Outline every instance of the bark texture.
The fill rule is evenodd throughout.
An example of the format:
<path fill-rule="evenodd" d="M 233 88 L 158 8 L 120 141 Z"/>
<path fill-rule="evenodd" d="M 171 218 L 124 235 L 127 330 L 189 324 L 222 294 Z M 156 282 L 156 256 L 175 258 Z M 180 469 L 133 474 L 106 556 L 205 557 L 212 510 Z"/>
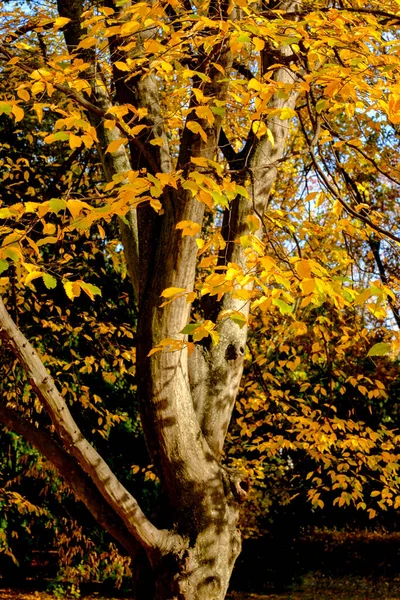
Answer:
<path fill-rule="evenodd" d="M 248 327 L 240 328 L 230 319 L 219 320 L 220 343 L 216 346 L 198 344 L 190 359 L 186 350 L 147 355 L 164 338 L 184 339 L 180 332 L 188 322 L 191 308 L 183 297 L 160 308 L 160 294 L 169 286 L 193 290 L 198 252 L 195 240 L 177 230 L 176 225 L 185 219 L 202 225 L 205 207 L 187 190 L 168 187 L 161 198 L 164 213 L 158 216 L 150 206 L 132 211 L 120 223 L 122 240 L 139 311 L 137 338 L 137 378 L 143 428 L 150 455 L 157 469 L 165 499 L 161 530 L 147 518 L 136 501 L 115 477 L 104 460 L 79 431 L 64 400 L 35 350 L 14 323 L 0 300 L 0 335 L 21 362 L 58 435 L 58 441 L 42 433 L 5 408 L 0 410 L 0 420 L 22 434 L 51 460 L 102 525 L 135 557 L 139 545 L 143 550 L 140 560 L 152 574 L 154 586 L 137 585 L 137 598 L 161 600 L 224 600 L 232 570 L 241 547 L 240 534 L 237 528 L 239 505 L 247 496 L 237 475 L 226 470 L 221 463 L 224 441 L 241 379 Z M 78 55 L 92 66 L 84 72 L 92 91 L 90 98 L 69 91 L 69 97 L 86 110 L 98 136 L 98 150 L 107 180 L 133 169 L 145 169 L 150 173 L 170 173 L 173 164 L 164 125 L 156 75 L 150 72 L 139 73 L 126 81 L 116 71 L 121 42 L 116 35 L 109 39 L 111 61 L 114 65 L 115 86 L 113 98 L 100 79 L 99 68 L 92 50 L 76 50 L 84 32 L 81 27 L 83 0 L 59 0 L 59 15 L 71 19 L 64 31 L 66 44 L 73 60 Z M 246 217 L 251 214 L 259 215 L 262 235 L 262 218 L 286 144 L 288 123 L 275 118 L 266 122 L 276 141 L 273 147 L 266 136 L 257 139 L 251 132 L 242 153 L 236 154 L 222 129 L 222 117 L 217 115 L 212 125 L 190 110 L 186 124 L 196 119 L 206 133 L 206 140 L 185 125 L 176 166 L 186 175 L 195 167 L 191 159 L 200 157 L 215 160 L 220 146 L 238 180 L 250 179 L 249 200 L 238 196 L 224 216 L 222 232 L 226 242 L 226 250 L 220 258 L 220 266 L 232 262 L 245 267 L 244 250 L 235 240 L 249 232 Z M 220 76 L 242 66 L 233 63 L 228 38 L 221 37 L 211 59 L 203 48 L 199 48 L 197 72 L 207 76 L 202 93 L 224 103 L 229 79 Z M 146 134 L 129 140 L 129 148 L 122 145 L 113 154 L 105 152 L 109 143 L 121 137 L 121 128 L 105 129 L 104 122 L 107 111 L 115 102 L 132 104 L 136 109 L 147 109 Z M 273 63 L 281 51 L 283 66 L 275 71 L 274 80 L 287 92 L 271 98 L 271 107 L 295 107 L 294 77 L 289 67 L 292 56 L 290 47 L 280 50 L 273 49 Z M 248 315 L 249 305 L 226 294 L 222 302 L 209 302 L 203 307 L 205 315 L 216 319 L 222 310 L 239 310 Z M 211 1 L 209 19 L 240 19 L 236 10 L 231 13 L 227 3 Z M 153 35 L 150 27 L 137 35 L 132 58 L 142 56 L 145 41 Z M 271 61 L 272 49 L 266 46 L 261 55 L 262 68 L 266 72 Z M 151 146 L 150 141 L 156 137 L 162 140 L 161 147 Z M 197 97 L 193 94 L 189 108 L 197 107 Z M 284 3 L 285 10 L 294 11 L 295 5 Z M 119 11 L 118 4 L 108 0 L 108 5 Z"/>

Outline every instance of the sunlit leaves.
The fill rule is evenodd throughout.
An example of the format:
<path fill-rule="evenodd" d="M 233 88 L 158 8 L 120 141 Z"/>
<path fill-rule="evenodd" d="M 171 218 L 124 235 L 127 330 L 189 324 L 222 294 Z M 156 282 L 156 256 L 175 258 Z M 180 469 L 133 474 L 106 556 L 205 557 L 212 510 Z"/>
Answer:
<path fill-rule="evenodd" d="M 192 221 L 180 221 L 176 226 L 177 229 L 182 230 L 182 236 L 193 236 L 197 234 L 201 229 L 201 225 Z"/>
<path fill-rule="evenodd" d="M 113 9 L 96 5 L 85 12 L 81 38 L 72 58 L 66 51 L 60 30 L 68 20 L 49 18 L 41 23 L 41 35 L 50 39 L 47 58 L 36 46 L 36 36 L 22 36 L 12 43 L 4 68 L 13 83 L 0 99 L 0 112 L 24 145 L 21 159 L 32 154 L 31 164 L 22 163 L 11 148 L 4 147 L 0 178 L 5 197 L 0 207 L 0 269 L 5 288 L 13 275 L 18 285 L 56 295 L 62 288 L 63 301 L 94 301 L 101 291 L 72 266 L 80 249 L 71 245 L 75 235 L 97 244 L 106 264 L 125 276 L 117 240 L 109 239 L 108 228 L 118 217 L 128 226 L 130 217 L 150 209 L 148 245 L 153 243 L 169 217 L 173 240 L 193 248 L 198 257 L 194 290 L 178 277 L 166 283 L 160 299 L 160 311 L 195 302 L 188 326 L 157 342 L 151 352 L 193 350 L 193 344 L 209 339 L 218 342 L 218 329 L 226 322 L 244 335 L 248 327 L 263 331 L 254 358 L 263 369 L 263 383 L 242 402 L 243 412 L 251 414 L 272 401 L 276 417 L 265 411 L 259 421 L 279 430 L 286 418 L 291 427 L 268 442 L 251 440 L 261 425 L 240 421 L 241 432 L 256 449 L 275 457 L 281 451 L 303 451 L 328 470 L 332 486 L 350 485 L 344 474 L 346 460 L 334 464 L 333 455 L 359 451 L 379 455 L 379 441 L 334 413 L 349 389 L 367 401 L 385 398 L 383 388 L 346 371 L 345 358 L 351 351 L 375 364 L 388 344 L 393 353 L 384 360 L 392 360 L 398 343 L 386 330 L 382 339 L 373 337 L 374 327 L 385 329 L 400 286 L 394 268 L 397 246 L 389 246 L 373 226 L 389 229 L 398 222 L 397 189 L 399 155 L 394 126 L 400 121 L 398 24 L 390 21 L 384 31 L 378 14 L 309 4 L 294 17 L 281 11 L 264 14 L 256 4 L 240 0 L 241 19 L 211 17 L 200 3 L 192 13 L 179 4 L 173 26 L 164 7 L 141 2 Z M 125 167 L 106 183 L 93 146 L 103 146 L 107 161 L 124 160 Z M 216 305 L 229 300 L 234 307 L 213 320 L 202 313 L 202 302 Z M 151 78 L 154 105 L 140 106 L 136 86 L 143 86 Z M 313 472 L 309 497 L 316 508 L 323 505 L 318 476 Z M 89 109 L 104 92 L 114 103 L 95 110 L 96 129 L 88 118 Z M 362 503 L 360 488 L 353 494 L 339 488 L 337 504 Z M 379 272 L 371 247 L 379 243 L 387 273 L 386 283 Z M 116 82 L 134 93 L 135 101 L 117 101 Z M 225 67 L 220 63 L 223 45 L 232 54 Z M 285 149 L 280 150 L 283 129 L 289 134 Z M 107 368 L 105 383 L 114 384 L 112 370 Z M 239 225 L 229 219 L 238 212 L 244 216 Z M 107 43 L 119 36 L 118 53 Z M 89 361 L 78 367 L 88 373 L 94 368 Z M 220 124 L 225 137 L 217 149 Z M 189 214 L 193 204 L 201 217 Z M 90 62 L 89 56 L 96 56 L 95 70 Z M 58 257 L 46 265 L 49 253 Z M 251 466 L 259 479 L 262 469 Z M 273 388 L 268 397 L 262 385 Z M 253 167 L 258 152 L 262 159 Z M 47 168 L 36 167 L 41 159 Z"/>
<path fill-rule="evenodd" d="M 66 294 L 70 300 L 74 300 L 75 298 L 79 297 L 82 291 L 88 295 L 91 300 L 94 300 L 95 295 L 101 295 L 101 290 L 96 286 L 85 282 L 80 280 L 70 281 L 63 282 L 63 286 Z"/>
<path fill-rule="evenodd" d="M 117 139 L 112 141 L 108 146 L 106 151 L 110 153 L 113 153 L 117 151 L 121 146 L 126 144 L 128 140 L 123 138 L 119 138 Z"/>
<path fill-rule="evenodd" d="M 370 356 L 383 356 L 389 354 L 391 351 L 391 344 L 387 343 L 377 343 L 372 346 L 369 350 L 367 355 Z"/>
<path fill-rule="evenodd" d="M 188 129 L 196 134 L 199 134 L 203 141 L 206 142 L 207 140 L 207 135 L 206 133 L 200 124 L 196 121 L 189 121 L 186 125 L 187 129 Z"/>

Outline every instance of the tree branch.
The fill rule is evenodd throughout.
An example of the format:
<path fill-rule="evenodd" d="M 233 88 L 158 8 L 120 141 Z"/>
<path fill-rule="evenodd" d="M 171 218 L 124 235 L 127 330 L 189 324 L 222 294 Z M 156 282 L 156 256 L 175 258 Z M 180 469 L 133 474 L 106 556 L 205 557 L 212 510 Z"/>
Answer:
<path fill-rule="evenodd" d="M 81 467 L 90 477 L 105 500 L 123 521 L 127 529 L 144 548 L 151 557 L 171 540 L 166 540 L 166 533 L 157 529 L 145 516 L 134 497 L 121 484 L 100 455 L 83 436 L 72 416 L 64 399 L 58 390 L 53 379 L 44 366 L 37 352 L 17 327 L 10 317 L 0 298 L 0 336 L 9 346 L 25 370 L 29 379 L 41 402 L 49 415 L 56 430 L 65 447 L 78 462 Z"/>
<path fill-rule="evenodd" d="M 54 439 L 49 433 L 39 429 L 29 422 L 17 411 L 0 404 L 0 420 L 6 427 L 11 429 L 20 435 L 29 443 L 36 447 L 42 455 L 54 465 L 61 476 L 74 493 L 85 505 L 99 524 L 123 546 L 133 559 L 139 547 L 127 530 L 125 525 L 105 501 L 93 483 L 76 462 Z"/>
<path fill-rule="evenodd" d="M 374 257 L 379 273 L 381 281 L 385 285 L 389 285 L 389 280 L 386 274 L 385 267 L 382 261 L 380 254 L 380 250 L 381 240 L 375 238 L 369 237 L 368 242 Z M 400 331 L 400 314 L 399 309 L 396 302 L 392 297 L 388 295 L 387 299 L 392 311 L 395 320 L 398 328 Z"/>
<path fill-rule="evenodd" d="M 215 456 L 220 457 L 241 378 L 247 337 L 247 325 L 240 329 L 229 317 L 217 321 L 217 330 L 220 336 L 219 344 L 211 347 L 197 346 L 190 359 L 190 378 L 197 415 L 203 432 Z M 277 166 L 283 157 L 289 130 L 289 121 L 274 117 L 265 121 L 274 139 L 273 147 L 266 134 L 258 139 L 251 131 L 248 137 L 245 148 L 233 158 L 229 149 L 230 161 L 239 160 L 246 169 L 246 174 L 250 179 L 250 185 L 248 189 L 249 199 L 238 196 L 224 215 L 222 233 L 227 246 L 219 258 L 219 264 L 224 265 L 232 262 L 246 269 L 244 249 L 237 241 L 239 237 L 250 233 L 247 217 L 252 214 L 263 215 L 277 172 Z M 289 68 L 290 61 L 295 59 L 290 47 L 284 45 L 281 49 L 269 48 L 267 44 L 261 54 L 262 72 L 266 71 L 270 62 L 278 62 L 286 65 L 274 70 L 274 81 L 288 86 L 287 98 L 277 93 L 268 104 L 271 109 L 287 107 L 294 109 L 298 95 L 294 88 L 296 76 Z M 239 311 L 247 318 L 251 304 L 226 294 L 222 301 L 211 307 L 212 315 L 218 311 Z M 297 10 L 297 4 L 289 0 L 284 5 L 290 10 Z M 223 133 L 220 137 L 222 145 L 227 147 L 225 138 Z M 262 222 L 256 236 L 262 237 Z M 279 52 L 284 60 L 276 59 Z"/>
<path fill-rule="evenodd" d="M 138 350 L 138 386 L 143 400 L 141 414 L 146 437 L 163 485 L 172 501 L 179 505 L 193 504 L 193 489 L 215 489 L 215 494 L 223 493 L 220 468 L 201 432 L 194 408 L 188 375 L 188 357 L 186 348 L 176 352 L 158 352 L 148 357 L 148 352 L 164 338 L 183 340 L 182 330 L 188 322 L 190 306 L 184 297 L 175 300 L 160 309 L 160 296 L 164 289 L 173 285 L 189 292 L 193 290 L 196 271 L 197 247 L 194 239 L 190 236 L 183 236 L 176 226 L 179 221 L 190 220 L 202 225 L 205 207 L 187 189 L 181 188 L 176 191 L 171 189 L 165 192 L 163 199 L 164 213 L 160 220 L 160 228 L 151 276 L 146 293 L 146 301 L 141 308 L 138 326 L 138 337 L 142 342 Z M 193 169 L 202 170 L 191 162 L 191 157 L 200 157 L 215 160 L 223 117 L 216 115 L 212 124 L 195 113 L 199 105 L 193 93 L 190 104 L 190 110 L 181 139 L 177 168 L 183 170 L 184 176 Z M 229 71 L 233 63 L 228 38 L 222 35 L 212 52 L 212 57 L 203 47 L 199 50 L 202 54 L 201 69 L 210 79 L 200 86 L 204 95 L 223 101 L 226 97 L 228 87 L 226 79 L 221 79 L 221 72 L 215 65 Z M 211 2 L 210 7 L 210 18 L 219 19 L 221 14 L 216 9 L 225 10 L 224 5 Z M 205 139 L 188 128 L 188 124 L 194 121 L 198 122 L 206 134 Z"/>

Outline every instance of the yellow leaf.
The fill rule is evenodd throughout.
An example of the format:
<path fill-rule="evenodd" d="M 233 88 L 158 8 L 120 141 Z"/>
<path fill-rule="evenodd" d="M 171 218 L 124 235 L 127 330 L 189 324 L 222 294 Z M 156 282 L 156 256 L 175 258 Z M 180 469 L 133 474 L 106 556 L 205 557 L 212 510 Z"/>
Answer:
<path fill-rule="evenodd" d="M 191 157 L 190 160 L 192 163 L 197 165 L 198 166 L 203 167 L 207 167 L 208 165 L 208 159 L 207 159 L 203 157 Z"/>
<path fill-rule="evenodd" d="M 116 121 L 111 119 L 106 119 L 104 122 L 104 127 L 107 129 L 111 130 L 115 127 L 116 123 Z"/>
<path fill-rule="evenodd" d="M 165 51 L 165 46 L 164 46 L 159 42 L 155 40 L 151 39 L 149 40 L 145 40 L 144 43 L 144 47 L 147 53 L 150 53 L 155 54 L 160 51 Z"/>
<path fill-rule="evenodd" d="M 178 294 L 180 294 L 186 291 L 187 290 L 185 288 L 171 287 L 168 288 L 167 288 L 162 292 L 161 297 L 170 298 Z"/>
<path fill-rule="evenodd" d="M 257 121 L 254 121 L 252 125 L 252 129 L 255 134 L 258 138 L 260 138 L 266 135 L 273 148 L 274 146 L 274 137 L 271 130 L 268 128 L 265 122 L 256 120 Z"/>
<path fill-rule="evenodd" d="M 34 103 L 33 108 L 35 111 L 37 115 L 37 117 L 40 123 L 42 122 L 43 116 L 43 104 L 38 103 Z"/>
<path fill-rule="evenodd" d="M 55 19 L 54 24 L 54 29 L 58 29 L 63 27 L 68 23 L 69 23 L 71 19 L 69 18 L 63 17 L 59 17 Z"/>
<path fill-rule="evenodd" d="M 74 298 L 79 296 L 81 291 L 80 287 L 79 282 L 76 282 L 66 281 L 63 285 L 65 292 L 67 296 L 70 300 L 74 300 Z"/>
<path fill-rule="evenodd" d="M 81 135 L 81 139 L 83 142 L 86 148 L 88 148 L 92 146 L 94 142 L 93 138 L 90 136 L 86 134 Z"/>
<path fill-rule="evenodd" d="M 192 120 L 188 122 L 187 123 L 186 125 L 187 129 L 188 129 L 194 133 L 199 134 L 204 142 L 208 141 L 207 140 L 207 135 L 204 130 L 198 122 Z"/>
<path fill-rule="evenodd" d="M 252 40 L 254 46 L 256 50 L 256 51 L 260 51 L 264 49 L 265 45 L 265 41 L 257 37 L 254 37 Z"/>
<path fill-rule="evenodd" d="M 259 229 L 261 224 L 260 220 L 257 216 L 253 215 L 248 215 L 246 218 L 247 223 L 249 227 L 250 231 L 255 232 Z"/>
<path fill-rule="evenodd" d="M 121 71 L 130 71 L 130 67 L 125 63 L 120 61 L 117 61 L 113 64 Z"/>
<path fill-rule="evenodd" d="M 25 278 L 25 284 L 28 284 L 33 280 L 42 276 L 43 274 L 42 272 L 38 271 L 31 271 Z"/>
<path fill-rule="evenodd" d="M 196 199 L 204 204 L 209 208 L 212 209 L 213 205 L 213 200 L 211 194 L 208 193 L 203 190 L 199 190 L 198 194 L 196 195 Z"/>
<path fill-rule="evenodd" d="M 32 95 L 36 95 L 45 90 L 45 83 L 42 81 L 37 81 L 32 85 L 31 90 Z"/>
<path fill-rule="evenodd" d="M 261 88 L 261 84 L 257 79 L 253 78 L 249 80 L 248 85 L 248 89 L 253 89 L 257 91 L 259 91 Z"/>
<path fill-rule="evenodd" d="M 168 73 L 173 71 L 173 66 L 169 63 L 163 60 L 161 60 L 159 64 L 162 69 L 163 70 Z"/>
<path fill-rule="evenodd" d="M 335 200 L 333 204 L 332 210 L 335 215 L 340 216 L 343 210 L 343 205 L 338 201 L 340 200 Z"/>
<path fill-rule="evenodd" d="M 73 218 L 75 218 L 80 215 L 81 211 L 86 207 L 91 207 L 85 203 L 78 200 L 67 200 L 66 205 L 67 203 L 67 207 Z"/>
<path fill-rule="evenodd" d="M 156 146 L 163 147 L 164 142 L 163 138 L 159 137 L 152 139 L 150 142 L 151 145 Z"/>
<path fill-rule="evenodd" d="M 211 64 L 213 67 L 224 75 L 225 75 L 225 69 L 220 64 L 212 62 Z"/>
<path fill-rule="evenodd" d="M 267 136 L 267 137 L 272 147 L 273 149 L 274 147 L 274 137 L 272 132 L 268 127 L 266 132 Z"/>
<path fill-rule="evenodd" d="M 120 147 L 122 145 L 123 145 L 127 144 L 128 140 L 125 138 L 120 138 L 113 141 L 109 144 L 107 148 L 106 153 L 113 153 L 117 151 Z"/>
<path fill-rule="evenodd" d="M 69 144 L 71 148 L 72 149 L 80 147 L 82 145 L 82 141 L 81 138 L 71 133 L 69 137 Z"/>
<path fill-rule="evenodd" d="M 138 30 L 141 26 L 141 23 L 132 20 L 124 23 L 123 24 L 120 31 L 120 35 L 122 36 L 126 36 L 131 34 Z"/>
<path fill-rule="evenodd" d="M 294 117 L 295 115 L 296 117 L 296 112 L 292 109 L 288 107 L 285 107 L 281 109 L 280 114 L 280 119 L 282 120 L 286 120 Z"/>
<path fill-rule="evenodd" d="M 94 37 L 87 37 L 89 38 L 85 38 L 78 44 L 77 48 L 80 48 L 87 49 L 97 44 L 97 39 Z"/>
<path fill-rule="evenodd" d="M 300 287 L 305 295 L 309 295 L 310 294 L 314 291 L 316 287 L 315 280 L 311 278 L 312 279 L 303 279 L 301 283 L 300 282 Z"/>
<path fill-rule="evenodd" d="M 210 106 L 200 106 L 195 108 L 195 112 L 198 117 L 207 121 L 209 125 L 212 125 L 215 119 L 215 118 L 212 112 L 209 107 Z"/>
<path fill-rule="evenodd" d="M 147 357 L 149 357 L 156 353 L 163 350 L 161 346 L 157 346 L 153 348 L 149 351 Z"/>
<path fill-rule="evenodd" d="M 153 209 L 157 212 L 159 212 L 162 210 L 162 206 L 161 202 L 157 199 L 156 198 L 152 198 L 150 201 L 150 204 Z"/>
<path fill-rule="evenodd" d="M 17 91 L 17 93 L 18 97 L 25 101 L 29 101 L 30 100 L 30 96 L 29 92 L 25 89 L 23 88 L 19 88 Z"/>
<path fill-rule="evenodd" d="M 17 105 L 14 105 L 12 108 L 12 113 L 13 113 L 15 117 L 15 121 L 18 122 L 22 120 L 24 116 L 24 110 Z"/>
<path fill-rule="evenodd" d="M 296 268 L 297 272 L 301 278 L 310 278 L 311 276 L 311 269 L 310 264 L 308 260 L 301 260 L 296 263 Z"/>
<path fill-rule="evenodd" d="M 190 220 L 184 220 L 186 221 L 181 221 L 176 225 L 176 229 L 182 230 L 182 236 L 193 236 L 197 234 L 201 229 L 201 225 L 197 223 Z"/>
<path fill-rule="evenodd" d="M 140 133 L 142 130 L 147 128 L 147 126 L 145 125 L 137 125 L 129 130 L 129 133 L 134 136 Z"/>

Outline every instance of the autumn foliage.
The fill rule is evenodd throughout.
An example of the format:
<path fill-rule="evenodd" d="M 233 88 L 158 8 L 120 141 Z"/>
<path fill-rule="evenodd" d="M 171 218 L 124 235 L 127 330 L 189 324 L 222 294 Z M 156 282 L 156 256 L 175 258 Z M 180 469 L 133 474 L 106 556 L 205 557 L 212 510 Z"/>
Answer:
<path fill-rule="evenodd" d="M 56 467 L 67 484 L 134 560 L 139 545 L 157 576 L 155 598 L 176 597 L 169 575 L 178 573 L 181 598 L 223 599 L 240 544 L 236 529 L 239 505 L 248 497 L 248 480 L 253 481 L 253 516 L 265 509 L 265 498 L 280 489 L 287 502 L 304 493 L 317 510 L 329 504 L 366 511 L 371 519 L 380 511 L 400 507 L 397 411 L 393 409 L 399 347 L 398 217 L 400 92 L 399 2 L 317 2 L 179 1 L 88 3 L 70 0 L 58 3 L 2 5 L 0 133 L 0 255 L 1 421 L 37 447 Z M 141 489 L 131 475 L 158 483 L 168 508 L 148 518 L 137 502 Z M 143 429 L 149 456 L 121 449 L 120 466 L 106 443 L 116 429 L 137 439 Z M 174 567 L 165 568 L 164 556 L 174 556 Z M 236 416 L 224 445 L 233 409 Z"/>

